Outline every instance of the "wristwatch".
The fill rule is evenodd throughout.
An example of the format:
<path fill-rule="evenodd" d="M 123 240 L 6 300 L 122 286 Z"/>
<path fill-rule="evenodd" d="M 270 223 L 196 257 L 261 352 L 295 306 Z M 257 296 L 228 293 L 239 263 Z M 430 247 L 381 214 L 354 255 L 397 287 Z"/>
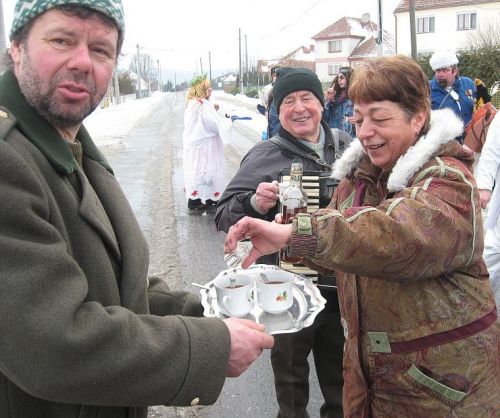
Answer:
<path fill-rule="evenodd" d="M 293 220 L 293 231 L 296 231 L 297 234 L 302 235 L 312 235 L 312 231 L 311 218 L 310 214 L 306 213 L 298 213 L 294 219 Z"/>

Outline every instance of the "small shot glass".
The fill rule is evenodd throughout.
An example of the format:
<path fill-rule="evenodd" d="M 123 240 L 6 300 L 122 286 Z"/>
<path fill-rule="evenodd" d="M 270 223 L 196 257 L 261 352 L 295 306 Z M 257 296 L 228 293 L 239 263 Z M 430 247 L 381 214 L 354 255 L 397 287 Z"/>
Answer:
<path fill-rule="evenodd" d="M 248 246 L 243 242 L 239 241 L 236 247 L 233 251 L 229 253 L 224 255 L 224 260 L 226 264 L 229 268 L 236 268 L 240 267 L 245 258 L 249 255 L 250 250 Z"/>

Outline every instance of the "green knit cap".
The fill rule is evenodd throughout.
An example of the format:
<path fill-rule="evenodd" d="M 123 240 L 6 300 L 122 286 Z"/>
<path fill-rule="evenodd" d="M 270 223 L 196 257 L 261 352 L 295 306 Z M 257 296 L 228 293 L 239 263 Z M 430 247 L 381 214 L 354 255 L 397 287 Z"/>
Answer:
<path fill-rule="evenodd" d="M 12 40 L 13 35 L 27 23 L 48 10 L 61 5 L 76 5 L 89 8 L 100 12 L 112 19 L 116 24 L 120 33 L 120 37 L 123 37 L 124 29 L 124 14 L 121 0 L 18 0 L 15 6 L 14 17 L 10 33 L 10 39 Z"/>

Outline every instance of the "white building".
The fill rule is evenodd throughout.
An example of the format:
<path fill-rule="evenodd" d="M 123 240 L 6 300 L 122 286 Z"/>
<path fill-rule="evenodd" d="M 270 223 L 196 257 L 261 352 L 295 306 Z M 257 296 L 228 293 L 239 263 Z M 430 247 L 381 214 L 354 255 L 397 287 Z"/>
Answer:
<path fill-rule="evenodd" d="M 500 0 L 414 0 L 415 8 L 415 14 L 416 46 L 418 54 L 431 53 L 437 50 L 448 49 L 458 50 L 466 46 L 470 34 L 482 29 L 486 30 L 490 24 L 496 29 L 500 23 Z M 409 10 L 409 0 L 402 0 L 394 11 L 396 22 L 396 53 L 411 55 L 411 40 Z"/>
<path fill-rule="evenodd" d="M 364 14 L 362 18 L 344 17 L 338 20 L 311 38 L 315 40 L 316 73 L 322 82 L 330 82 L 333 76 L 338 73 L 339 68 L 343 66 L 348 66 L 355 67 L 357 63 L 369 58 L 379 55 L 389 55 L 394 54 L 394 37 L 384 29 L 381 46 L 376 41 L 379 35 L 378 25 L 370 20 L 369 14 Z"/>
<path fill-rule="evenodd" d="M 140 80 L 138 76 L 135 72 L 131 71 L 129 74 L 131 80 L 135 88 L 136 92 L 140 89 L 141 90 L 140 95 L 140 97 L 146 97 L 149 95 L 150 87 L 148 83 L 148 81 L 144 80 L 141 76 Z"/>

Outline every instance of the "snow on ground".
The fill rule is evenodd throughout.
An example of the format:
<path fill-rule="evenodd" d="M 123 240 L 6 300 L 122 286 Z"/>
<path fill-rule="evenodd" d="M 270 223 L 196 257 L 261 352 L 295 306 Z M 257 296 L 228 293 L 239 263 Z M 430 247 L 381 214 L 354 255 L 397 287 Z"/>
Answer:
<path fill-rule="evenodd" d="M 245 117 L 250 117 L 251 120 L 234 120 L 234 126 L 237 127 L 241 126 L 251 130 L 256 137 L 260 137 L 262 132 L 267 130 L 267 121 L 266 117 L 257 111 L 257 104 L 261 103 L 259 99 L 251 98 L 241 94 L 233 95 L 225 93 L 220 90 L 214 90 L 211 100 L 215 103 L 219 104 L 219 114 L 232 116 Z"/>
<path fill-rule="evenodd" d="M 118 105 L 111 105 L 105 108 L 98 108 L 89 116 L 85 119 L 84 124 L 98 147 L 107 147 L 122 143 L 124 138 L 130 131 L 135 126 L 153 110 L 166 95 L 170 95 L 175 93 L 160 93 L 156 92 L 150 97 L 138 100 L 131 100 Z M 235 96 L 219 91 L 214 91 L 212 102 L 219 104 L 219 115 L 223 118 L 226 114 L 241 117 L 250 117 L 252 120 L 235 120 L 234 126 L 241 126 L 251 130 L 255 135 L 260 137 L 262 131 L 266 130 L 267 123 L 265 117 L 256 111 L 256 105 L 261 101 L 242 95 Z"/>
<path fill-rule="evenodd" d="M 118 105 L 113 105 L 103 108 L 98 107 L 94 112 L 85 119 L 84 124 L 97 146 L 109 146 L 121 143 L 123 139 L 136 124 L 150 113 L 162 98 L 162 94 L 154 94 L 151 97 L 139 100 L 131 100 Z"/>
<path fill-rule="evenodd" d="M 245 95 L 240 94 L 234 95 L 226 93 L 221 90 L 214 90 L 211 99 L 212 101 L 227 100 L 240 103 L 240 104 L 253 109 L 253 111 L 257 111 L 256 106 L 261 103 L 260 99 L 252 98 Z"/>

